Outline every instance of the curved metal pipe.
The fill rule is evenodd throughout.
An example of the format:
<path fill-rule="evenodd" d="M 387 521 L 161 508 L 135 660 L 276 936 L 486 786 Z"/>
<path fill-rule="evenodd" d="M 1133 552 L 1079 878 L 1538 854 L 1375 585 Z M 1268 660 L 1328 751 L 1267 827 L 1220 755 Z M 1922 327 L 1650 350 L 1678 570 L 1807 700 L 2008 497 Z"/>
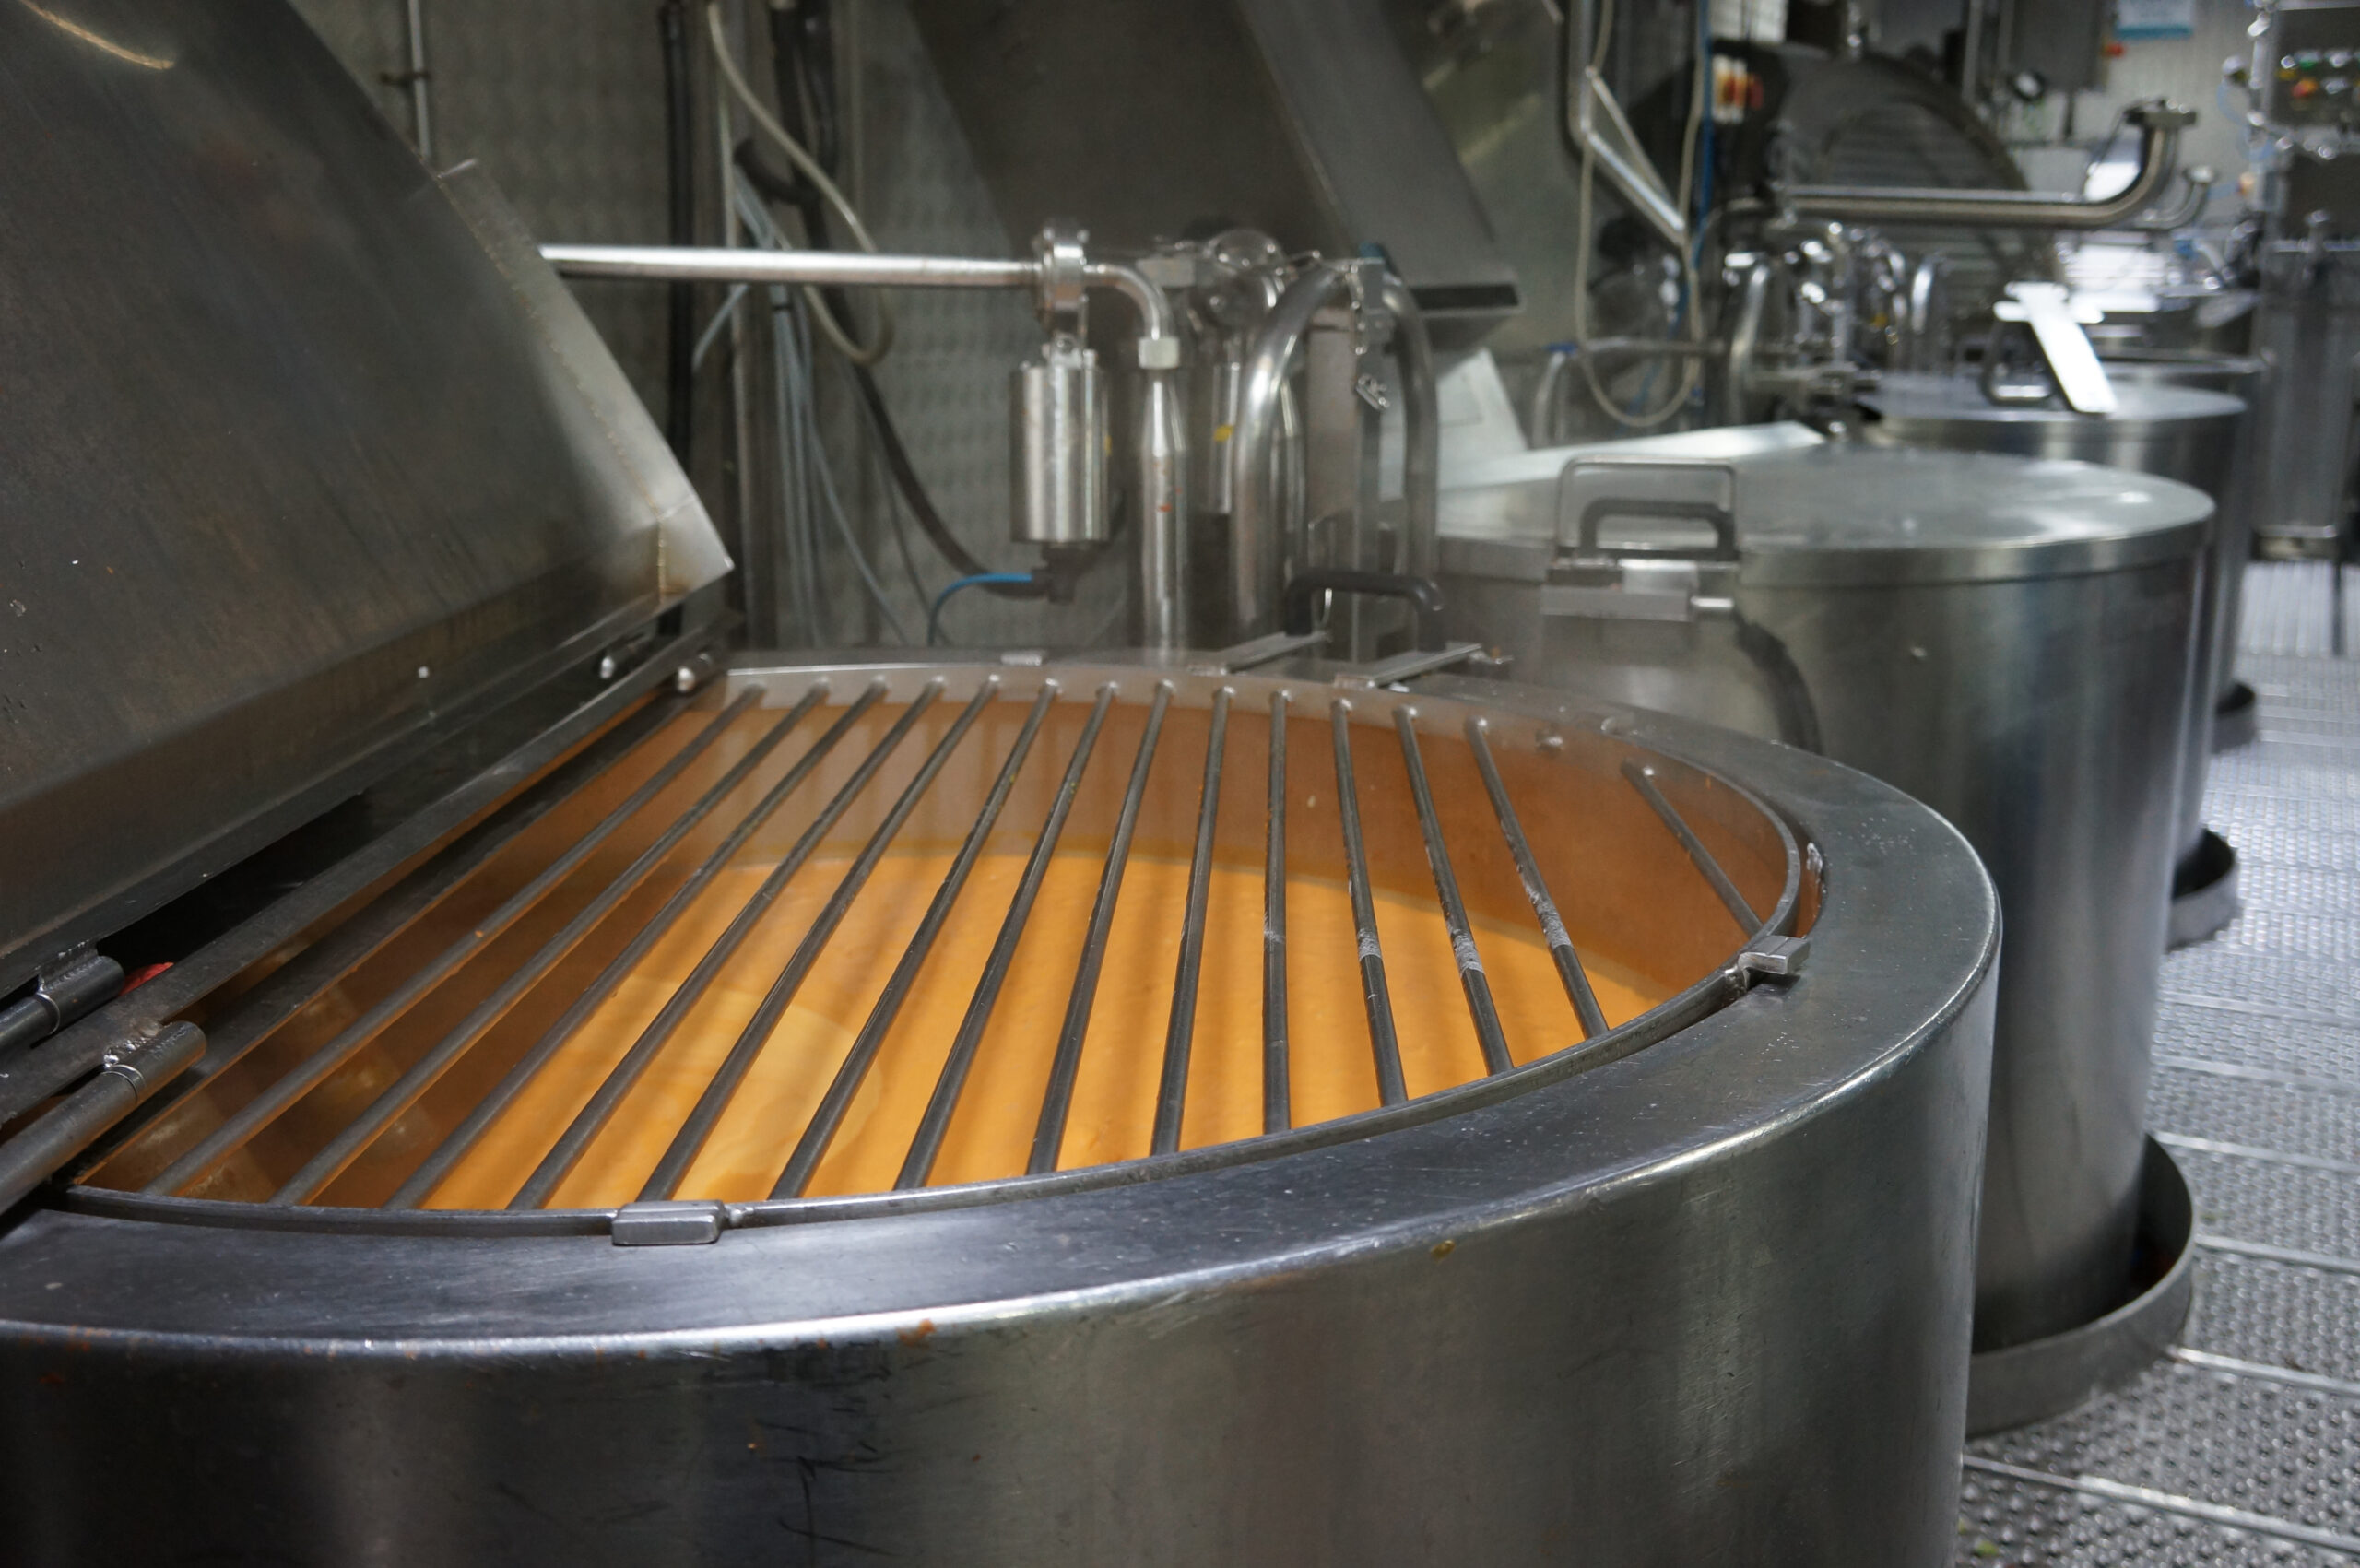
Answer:
<path fill-rule="evenodd" d="M 1142 646 L 1166 650 L 1183 647 L 1189 637 L 1185 564 L 1187 468 L 1185 404 L 1179 382 L 1181 357 L 1174 310 L 1164 292 L 1131 265 L 1092 262 L 1082 269 L 1086 285 L 1117 292 L 1132 304 L 1140 323 L 1136 352 L 1143 375 L 1136 436 L 1139 529 L 1139 641 Z"/>
<path fill-rule="evenodd" d="M 1182 359 L 1174 310 L 1163 292 L 1133 266 L 1092 261 L 1080 269 L 1084 286 L 1115 291 L 1127 300 L 1139 317 L 1136 359 L 1144 373 L 1137 442 L 1141 641 L 1149 647 L 1177 648 L 1187 640 L 1184 564 L 1186 448 L 1184 409 L 1176 380 Z M 756 249 L 549 244 L 539 248 L 543 257 L 566 276 L 751 283 L 996 289 L 1039 289 L 1045 274 L 1038 259 L 962 258 L 828 251 L 780 252 Z"/>
<path fill-rule="evenodd" d="M 1242 641 L 1278 631 L 1284 565 L 1282 529 L 1273 464 L 1280 401 L 1292 361 L 1317 313 L 1346 289 L 1346 274 L 1325 263 L 1308 270 L 1287 288 L 1265 319 L 1247 355 L 1231 447 L 1233 497 L 1231 551 L 1233 639 Z"/>
<path fill-rule="evenodd" d="M 1430 577 L 1439 569 L 1438 520 L 1439 420 L 1437 390 L 1430 336 L 1412 293 L 1402 280 L 1387 272 L 1381 293 L 1381 302 L 1396 320 L 1389 348 L 1398 363 L 1404 389 L 1405 428 L 1403 480 L 1407 526 L 1402 572 Z"/>
<path fill-rule="evenodd" d="M 2179 131 L 2195 119 L 2191 111 L 2160 101 L 2133 107 L 2126 116 L 2142 129 L 2139 170 L 2128 187 L 2113 197 L 2094 201 L 2015 191 L 1836 185 L 1794 185 L 1778 192 L 1780 207 L 1800 218 L 1821 218 L 1881 225 L 1935 224 L 2003 228 L 2094 230 L 2120 227 L 2151 206 L 2174 171 Z"/>

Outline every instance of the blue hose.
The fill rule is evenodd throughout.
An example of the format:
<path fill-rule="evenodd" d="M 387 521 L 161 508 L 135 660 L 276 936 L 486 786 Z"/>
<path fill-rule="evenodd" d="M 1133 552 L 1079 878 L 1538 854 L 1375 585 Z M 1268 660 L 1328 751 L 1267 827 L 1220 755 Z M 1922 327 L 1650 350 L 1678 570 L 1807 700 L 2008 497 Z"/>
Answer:
<path fill-rule="evenodd" d="M 947 602 L 962 590 L 978 586 L 1030 584 L 1034 581 L 1031 574 L 1022 572 L 991 572 L 963 576 L 950 583 L 935 595 L 927 617 L 926 643 L 930 646 L 940 645 L 940 617 Z"/>

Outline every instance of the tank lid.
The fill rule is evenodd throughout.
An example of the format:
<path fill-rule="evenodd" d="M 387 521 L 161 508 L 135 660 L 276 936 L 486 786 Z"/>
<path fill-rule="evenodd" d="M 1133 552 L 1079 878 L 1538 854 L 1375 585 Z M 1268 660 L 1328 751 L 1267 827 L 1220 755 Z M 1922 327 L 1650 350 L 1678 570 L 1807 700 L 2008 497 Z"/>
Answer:
<path fill-rule="evenodd" d="M 2118 570 L 2192 554 L 2203 547 L 2213 505 L 2201 490 L 2154 476 L 2073 461 L 1930 449 L 1835 443 L 1729 458 L 1741 580 L 1748 586 L 2003 580 Z M 1555 477 L 1445 491 L 1440 501 L 1445 571 L 1482 577 L 1539 581 L 1578 536 L 1579 519 L 1564 516 L 1564 470 L 1581 460 L 1646 458 L 1650 467 L 1634 470 L 1634 500 L 1646 500 L 1654 463 L 1682 456 L 1628 442 L 1608 451 L 1558 448 Z M 1610 507 L 1599 526 L 1605 553 L 1687 540 L 1693 525 L 1613 515 Z"/>
<path fill-rule="evenodd" d="M 2074 461 L 1932 450 L 1834 446 L 1749 463 L 1739 475 L 1737 513 L 1743 579 L 1749 585 L 2001 580 L 2119 570 L 2195 553 L 2203 547 L 2214 504 L 2202 491 L 2171 479 Z"/>
<path fill-rule="evenodd" d="M 2112 415 L 2093 416 L 2046 404 L 2007 406 L 1991 403 L 1974 374 L 1893 374 L 1858 397 L 1861 405 L 1884 422 L 1917 421 L 2024 424 L 2069 423 L 2076 425 L 2148 421 L 2168 423 L 2235 419 L 2245 411 L 2244 401 L 2229 394 L 2126 375 L 2115 378 L 2118 409 Z"/>

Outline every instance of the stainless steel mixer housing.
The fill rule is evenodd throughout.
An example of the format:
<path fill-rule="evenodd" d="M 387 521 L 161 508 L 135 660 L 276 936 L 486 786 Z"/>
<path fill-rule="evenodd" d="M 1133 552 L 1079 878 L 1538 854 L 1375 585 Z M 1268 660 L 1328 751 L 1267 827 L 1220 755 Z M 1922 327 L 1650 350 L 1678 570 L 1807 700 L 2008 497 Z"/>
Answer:
<path fill-rule="evenodd" d="M 1504 758 L 1540 743 L 1566 803 L 1611 801 L 1625 761 L 1740 779 L 1769 812 L 1731 869 L 1756 897 L 1799 843 L 1786 901 L 1827 887 L 1792 976 L 1731 996 L 1716 969 L 1645 1046 L 1579 1071 L 1578 1052 L 1322 1128 L 1048 1177 L 848 1198 L 497 1213 L 280 1207 L 77 1188 L 18 1218 L 0 1244 L 0 1368 L 27 1396 L 8 1405 L 5 1512 L 18 1561 L 78 1563 L 180 1552 L 424 1562 L 741 1560 L 757 1551 L 1027 1564 L 1118 1561 L 1941 1563 L 1952 1549 L 1998 912 L 1988 880 L 1955 831 L 1887 786 L 1808 755 L 1670 719 L 1483 681 L 1351 696 L 1355 720 L 1389 736 L 1396 709 L 1443 733 L 1483 715 Z M 1020 701 L 1047 679 L 1198 708 L 1225 685 L 1246 713 L 1281 688 L 1315 706 L 1336 693 L 1318 681 L 1176 677 L 1136 667 L 754 667 L 690 700 L 706 711 L 751 688 L 780 708 L 822 676 L 846 694 L 879 677 L 904 701 L 932 679 L 961 701 L 995 678 Z M 1679 850 L 1633 829 L 1564 907 L 1585 944 L 1693 925 Z M 1514 869 L 1456 837 L 1470 898 Z M 1696 774 L 1731 810 L 1715 840 L 1744 847 L 1745 799 Z M 136 1503 L 98 1506 L 102 1476 L 146 1476 Z M 1222 840 L 1259 849 L 1259 814 L 1223 813 Z M 1598 810 L 1552 812 L 1527 795 L 1537 835 Z"/>

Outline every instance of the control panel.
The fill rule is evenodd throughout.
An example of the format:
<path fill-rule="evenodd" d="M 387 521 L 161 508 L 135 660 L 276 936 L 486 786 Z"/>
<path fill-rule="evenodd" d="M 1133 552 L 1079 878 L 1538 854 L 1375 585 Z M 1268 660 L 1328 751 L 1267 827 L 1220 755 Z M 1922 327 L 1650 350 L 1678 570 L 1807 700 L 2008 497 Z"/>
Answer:
<path fill-rule="evenodd" d="M 2360 0 L 2282 0 L 2265 12 L 2262 29 L 2257 37 L 2251 78 L 2266 121 L 2283 132 L 2309 128 L 2360 129 Z"/>

